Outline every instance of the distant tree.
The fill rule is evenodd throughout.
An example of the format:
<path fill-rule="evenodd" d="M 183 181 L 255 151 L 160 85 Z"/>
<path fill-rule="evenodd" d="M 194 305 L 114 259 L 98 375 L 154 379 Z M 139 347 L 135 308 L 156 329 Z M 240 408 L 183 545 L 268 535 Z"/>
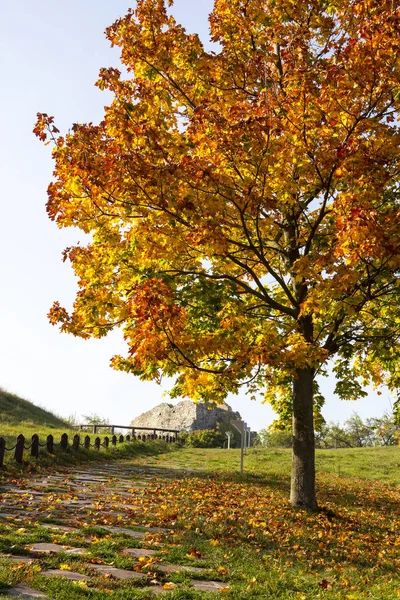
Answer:
<path fill-rule="evenodd" d="M 99 424 L 109 425 L 110 424 L 110 420 L 109 419 L 98 414 L 93 412 L 92 412 L 87 415 L 82 415 L 82 419 L 84 420 L 86 424 L 94 425 Z"/>
<path fill-rule="evenodd" d="M 368 422 L 364 423 L 360 416 L 354 412 L 351 417 L 345 421 L 344 428 L 351 443 L 352 447 L 372 446 L 374 438 L 374 428 Z"/>
<path fill-rule="evenodd" d="M 374 431 L 374 444 L 379 446 L 396 445 L 400 442 L 400 425 L 396 423 L 394 414 L 385 413 L 380 417 L 374 418 L 369 420 L 369 425 Z"/>
<path fill-rule="evenodd" d="M 259 445 L 267 447 L 275 447 L 292 448 L 292 432 L 287 430 L 275 430 L 265 429 L 258 432 L 255 445 Z"/>
<path fill-rule="evenodd" d="M 400 437 L 400 428 L 395 422 L 393 414 L 385 413 L 380 417 L 369 418 L 363 421 L 359 415 L 355 413 L 341 426 L 337 423 L 331 422 L 324 425 L 319 432 L 316 432 L 316 443 L 319 448 L 333 448 L 358 447 L 373 446 L 394 445 L 398 444 Z"/>
<path fill-rule="evenodd" d="M 73 427 L 76 426 L 80 424 L 80 420 L 78 418 L 76 413 L 71 413 L 65 420 L 67 424 Z"/>
<path fill-rule="evenodd" d="M 284 420 L 292 419 L 293 441 L 291 501 L 294 506 L 315 509 L 314 415 L 318 416 L 322 395 L 317 394 L 316 377 L 335 356 L 336 393 L 345 400 L 364 396 L 363 386 L 371 382 L 400 388 L 400 287 L 400 135 L 398 119 L 400 105 L 399 23 L 397 2 L 361 0 L 216 0 L 210 19 L 212 41 L 219 43 L 218 52 L 206 52 L 197 35 L 189 34 L 170 17 L 164 0 L 137 0 L 136 7 L 106 30 L 109 41 L 120 49 L 124 69 L 102 68 L 97 85 L 115 95 L 100 124 L 76 124 L 62 137 L 47 114 L 39 114 L 35 132 L 44 142 L 49 134 L 54 140 L 55 177 L 49 188 L 48 214 L 60 227 L 77 226 L 92 237 L 88 245 L 66 248 L 64 258 L 71 261 L 78 279 L 79 291 L 71 315 L 56 302 L 50 314 L 51 323 L 59 323 L 62 330 L 85 338 L 102 336 L 115 327 L 122 327 L 128 347 L 127 356 L 114 356 L 111 365 L 146 380 L 160 380 L 163 374 L 176 379 L 172 395 L 219 402 L 243 385 L 253 394 L 262 389 Z"/>
<path fill-rule="evenodd" d="M 319 432 L 316 432 L 316 443 L 317 447 L 322 448 L 332 448 L 353 447 L 349 437 L 348 433 L 345 428 L 338 423 L 331 422 L 329 423 L 325 423 L 321 428 Z"/>

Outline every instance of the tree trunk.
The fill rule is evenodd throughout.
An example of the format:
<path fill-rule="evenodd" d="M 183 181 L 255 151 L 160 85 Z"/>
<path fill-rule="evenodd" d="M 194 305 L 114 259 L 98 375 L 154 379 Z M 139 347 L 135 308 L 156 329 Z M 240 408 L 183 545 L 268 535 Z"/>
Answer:
<path fill-rule="evenodd" d="M 315 445 L 313 415 L 313 384 L 314 372 L 313 368 L 309 367 L 297 370 L 293 385 L 293 446 L 291 492 L 290 503 L 295 507 L 313 510 L 317 510 L 317 503 L 315 495 Z"/>

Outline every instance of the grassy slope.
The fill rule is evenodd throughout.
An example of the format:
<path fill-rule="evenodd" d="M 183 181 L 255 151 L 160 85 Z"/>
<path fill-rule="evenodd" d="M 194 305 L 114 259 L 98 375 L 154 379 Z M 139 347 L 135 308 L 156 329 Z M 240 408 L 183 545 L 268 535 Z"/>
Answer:
<path fill-rule="evenodd" d="M 44 444 L 48 435 L 52 433 L 55 445 L 59 443 L 63 433 L 68 433 L 69 443 L 71 447 L 73 436 L 78 432 L 66 422 L 52 413 L 0 388 L 0 437 L 5 439 L 6 447 L 10 449 L 14 447 L 17 436 L 22 433 L 25 437 L 25 448 L 29 445 L 33 434 L 39 434 L 39 443 Z M 166 444 L 161 441 L 150 443 L 137 441 L 119 444 L 106 450 L 102 447 L 99 452 L 93 448 L 86 450 L 82 448 L 77 452 L 70 448 L 65 452 L 56 447 L 55 454 L 50 456 L 44 449 L 40 450 L 39 461 L 31 457 L 29 450 L 24 450 L 24 463 L 21 467 L 15 463 L 13 451 L 6 451 L 4 459 L 5 469 L 0 472 L 0 482 L 15 473 L 28 473 L 30 469 L 39 470 L 43 467 L 54 467 L 79 463 L 93 460 L 102 461 L 131 458 L 137 455 L 147 455 L 161 452 L 166 450 Z M 89 435 L 92 446 L 98 434 L 85 431 L 80 433 L 82 445 L 84 436 Z M 102 441 L 106 435 L 111 436 L 104 429 L 100 436 Z"/>
<path fill-rule="evenodd" d="M 400 484 L 400 449 L 398 446 L 382 447 L 331 449 L 316 450 L 316 468 L 319 475 L 342 477 L 352 477 L 385 481 L 390 484 Z M 289 478 L 291 466 L 291 449 L 252 448 L 246 452 L 244 463 L 245 475 L 264 479 Z M 177 463 L 183 466 L 191 466 L 209 472 L 217 472 L 234 474 L 239 472 L 240 460 L 240 450 L 204 449 L 185 448 L 175 455 Z"/>
<path fill-rule="evenodd" d="M 6 391 L 0 388 L 0 437 L 4 438 L 6 443 L 6 447 L 11 448 L 14 446 L 16 438 L 19 434 L 23 434 L 26 439 L 26 444 L 30 443 L 31 436 L 38 433 L 41 444 L 45 442 L 47 435 L 51 433 L 54 437 L 54 442 L 59 442 L 62 433 L 67 432 L 72 437 L 76 432 L 71 429 L 70 425 L 61 418 L 46 410 L 37 406 L 30 402 L 16 395 Z M 4 460 L 6 464 L 14 464 L 13 452 L 6 452 Z M 28 459 L 30 453 L 27 451 L 23 457 Z"/>
<path fill-rule="evenodd" d="M 62 428 L 67 426 L 66 422 L 52 413 L 35 405 L 32 403 L 0 388 L 0 421 L 2 424 L 17 425 L 23 422 L 27 422 L 33 424 L 45 426 L 51 428 L 55 427 Z"/>

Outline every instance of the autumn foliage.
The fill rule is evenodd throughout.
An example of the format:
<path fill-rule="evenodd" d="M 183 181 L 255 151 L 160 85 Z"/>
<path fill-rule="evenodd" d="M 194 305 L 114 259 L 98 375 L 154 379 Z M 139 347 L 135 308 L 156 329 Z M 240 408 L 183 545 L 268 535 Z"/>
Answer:
<path fill-rule="evenodd" d="M 175 378 L 172 395 L 217 402 L 246 384 L 251 394 L 261 390 L 284 421 L 293 416 L 297 481 L 313 482 L 313 420 L 323 402 L 314 379 L 335 354 L 336 392 L 345 400 L 362 396 L 364 383 L 399 388 L 399 307 L 400 228 L 398 104 L 400 99 L 399 46 L 400 13 L 396 2 L 361 0 L 306 1 L 216 0 L 210 19 L 211 40 L 217 44 L 215 52 L 206 51 L 197 35 L 187 33 L 168 12 L 163 0 L 138 0 L 137 7 L 106 30 L 111 44 L 120 47 L 124 73 L 115 68 L 102 69 L 96 85 L 115 94 L 101 124 L 75 124 L 69 133 L 61 137 L 47 114 L 39 114 L 35 132 L 43 141 L 50 136 L 54 140 L 55 177 L 49 188 L 48 214 L 60 227 L 75 226 L 92 235 L 90 244 L 65 250 L 78 278 L 79 291 L 71 314 L 56 303 L 49 316 L 61 329 L 83 337 L 100 337 L 115 327 L 123 327 L 129 353 L 112 358 L 112 366 L 148 380 L 159 380 L 163 374 Z M 295 504 L 316 507 L 313 489 Z"/>

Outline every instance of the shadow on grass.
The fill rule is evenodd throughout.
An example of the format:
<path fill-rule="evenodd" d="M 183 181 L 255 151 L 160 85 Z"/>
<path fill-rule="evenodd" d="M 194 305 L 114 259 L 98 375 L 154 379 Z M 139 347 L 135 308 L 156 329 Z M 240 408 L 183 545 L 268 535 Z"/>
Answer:
<path fill-rule="evenodd" d="M 238 473 L 226 471 L 222 471 L 210 472 L 209 470 L 177 468 L 167 466 L 161 466 L 157 465 L 156 467 L 150 466 L 142 466 L 132 467 L 133 472 L 150 474 L 165 479 L 173 479 L 177 480 L 186 478 L 192 476 L 200 479 L 236 483 L 249 484 L 247 485 L 256 484 L 265 487 L 270 487 L 289 492 L 290 488 L 290 481 L 289 477 L 276 474 L 264 474 L 260 475 L 254 474 L 245 474 L 242 476 Z"/>

